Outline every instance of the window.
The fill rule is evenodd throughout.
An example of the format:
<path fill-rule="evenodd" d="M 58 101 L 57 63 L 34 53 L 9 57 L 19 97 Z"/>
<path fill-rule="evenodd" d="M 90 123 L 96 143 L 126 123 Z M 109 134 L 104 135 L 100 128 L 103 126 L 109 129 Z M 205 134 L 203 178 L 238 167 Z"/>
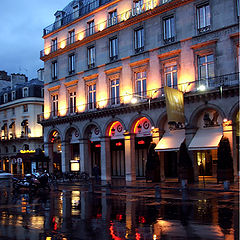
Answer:
<path fill-rule="evenodd" d="M 95 46 L 91 46 L 89 47 L 88 48 L 88 67 L 89 69 L 94 67 L 95 65 Z"/>
<path fill-rule="evenodd" d="M 89 85 L 88 88 L 88 109 L 95 109 L 96 107 L 96 84 L 91 84 L 93 85 Z"/>
<path fill-rule="evenodd" d="M 240 17 L 240 0 L 237 0 L 237 17 Z"/>
<path fill-rule="evenodd" d="M 52 52 L 57 51 L 57 38 L 53 39 L 52 40 L 51 50 Z"/>
<path fill-rule="evenodd" d="M 110 89 L 111 93 L 110 91 L 111 101 L 111 105 L 115 105 L 120 103 L 119 85 L 119 79 L 114 79 L 116 80 L 111 80 L 110 84 L 111 90 Z"/>
<path fill-rule="evenodd" d="M 23 91 L 22 94 L 23 92 L 23 97 L 28 97 L 28 88 L 26 86 L 24 89 L 23 87 Z"/>
<path fill-rule="evenodd" d="M 99 1 L 93 0 L 89 0 L 88 2 L 89 4 L 88 5 L 89 11 L 91 11 L 97 7 L 99 6 Z"/>
<path fill-rule="evenodd" d="M 70 56 L 69 54 L 68 61 L 68 68 L 69 74 L 71 74 L 75 72 L 75 54 L 71 54 Z"/>
<path fill-rule="evenodd" d="M 198 68 L 199 80 L 206 80 L 206 82 L 207 86 L 211 86 L 213 83 L 208 80 L 210 80 L 215 77 L 214 70 L 214 58 L 213 54 L 209 54 L 211 55 L 199 56 L 198 59 Z"/>
<path fill-rule="evenodd" d="M 79 6 L 77 5 L 73 7 L 73 17 L 74 19 L 79 17 Z"/>
<path fill-rule="evenodd" d="M 69 95 L 69 113 L 75 113 L 76 111 L 76 92 L 70 92 Z"/>
<path fill-rule="evenodd" d="M 94 20 L 91 21 L 87 23 L 88 27 L 87 32 L 88 36 L 89 36 L 95 33 L 95 29 Z"/>
<path fill-rule="evenodd" d="M 178 89 L 177 88 L 177 66 L 176 64 L 172 64 L 172 65 L 165 66 L 164 69 L 165 86 L 166 86 L 174 88 Z"/>
<path fill-rule="evenodd" d="M 53 95 L 52 98 L 52 115 L 54 116 L 58 116 L 58 95 L 56 94 L 57 95 Z"/>
<path fill-rule="evenodd" d="M 135 32 L 135 53 L 138 53 L 144 51 L 144 29 L 142 28 L 138 28 L 140 29 L 136 29 Z"/>
<path fill-rule="evenodd" d="M 52 64 L 51 69 L 52 79 L 57 79 L 57 61 L 53 61 Z"/>
<path fill-rule="evenodd" d="M 138 14 L 141 13 L 142 8 L 143 4 L 143 0 L 138 0 L 140 1 L 134 1 L 134 7 L 136 11 Z"/>
<path fill-rule="evenodd" d="M 5 92 L 3 97 L 5 98 L 3 99 L 5 104 L 6 103 L 8 102 L 8 94 L 6 93 Z"/>
<path fill-rule="evenodd" d="M 108 17 L 108 26 L 111 26 L 117 24 L 117 10 L 113 10 L 115 11 L 109 12 Z"/>
<path fill-rule="evenodd" d="M 12 101 L 16 99 L 16 92 L 14 91 L 12 91 L 11 96 Z"/>
<path fill-rule="evenodd" d="M 146 96 L 146 71 L 142 71 L 144 72 L 139 72 L 135 73 L 136 87 L 136 93 L 140 96 Z"/>
<path fill-rule="evenodd" d="M 8 147 L 5 147 L 5 152 L 8 153 Z"/>
<path fill-rule="evenodd" d="M 24 120 L 23 120 L 21 124 L 22 128 L 21 136 L 24 137 L 24 136 L 28 136 L 28 131 L 29 133 L 28 126 L 28 120 L 26 119 Z M 28 150 L 27 148 L 26 150 Z"/>
<path fill-rule="evenodd" d="M 112 37 L 114 38 L 110 38 L 109 41 L 109 53 L 110 61 L 116 60 L 118 57 L 118 48 L 117 37 Z"/>
<path fill-rule="evenodd" d="M 175 29 L 174 18 L 172 15 L 171 17 L 165 18 L 163 21 L 164 37 L 164 42 L 167 43 L 174 42 L 175 40 Z"/>
<path fill-rule="evenodd" d="M 24 148 L 23 146 L 24 150 L 29 150 L 29 145 L 28 144 L 24 144 Z"/>
<path fill-rule="evenodd" d="M 28 106 L 29 105 L 25 104 L 23 106 L 23 112 L 28 112 Z"/>
<path fill-rule="evenodd" d="M 210 30 L 210 9 L 209 4 L 204 4 L 206 5 L 199 6 L 197 9 L 197 22 L 198 32 L 201 33 L 205 32 Z"/>
<path fill-rule="evenodd" d="M 56 20 L 54 24 L 55 28 L 59 28 L 61 25 L 61 15 L 60 14 L 56 16 Z"/>
<path fill-rule="evenodd" d="M 16 147 L 17 146 L 13 145 L 13 150 L 14 154 L 16 151 Z"/>
<path fill-rule="evenodd" d="M 15 108 L 13 106 L 12 111 L 12 115 L 15 115 Z"/>
<path fill-rule="evenodd" d="M 72 30 L 68 32 L 68 44 L 73 44 L 75 41 L 75 30 Z"/>

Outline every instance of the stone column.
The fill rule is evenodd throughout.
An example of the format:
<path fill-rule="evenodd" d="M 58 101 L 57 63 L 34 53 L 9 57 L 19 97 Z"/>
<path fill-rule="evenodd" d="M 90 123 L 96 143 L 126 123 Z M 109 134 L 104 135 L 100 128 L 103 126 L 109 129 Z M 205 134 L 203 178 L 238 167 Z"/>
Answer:
<path fill-rule="evenodd" d="M 111 181 L 111 161 L 110 144 L 110 137 L 108 136 L 106 136 L 101 138 L 101 180 L 104 181 Z"/>
<path fill-rule="evenodd" d="M 194 157 L 194 151 L 189 151 L 189 155 L 192 160 L 194 172 L 194 181 L 198 182 L 199 171 L 198 166 L 197 159 L 198 158 Z M 186 128 L 185 130 L 186 142 L 186 146 L 188 147 L 197 131 L 197 129 L 195 128 Z"/>
<path fill-rule="evenodd" d="M 126 181 L 135 181 L 136 179 L 136 174 L 135 157 L 135 135 L 131 133 L 128 132 L 124 134 L 125 153 L 125 177 Z"/>
<path fill-rule="evenodd" d="M 90 161 L 90 157 L 88 153 L 88 139 L 80 139 L 79 147 L 80 149 L 80 171 L 83 172 L 88 172 L 89 174 L 89 168 L 88 164 L 91 160 Z"/>
<path fill-rule="evenodd" d="M 70 168 L 69 170 L 70 154 L 69 143 L 65 142 L 67 141 L 62 141 L 61 146 L 61 152 L 62 150 L 61 154 L 62 166 L 62 171 L 63 173 L 68 172 L 69 172 Z"/>
<path fill-rule="evenodd" d="M 44 142 L 44 152 L 45 156 L 49 157 L 50 161 L 49 162 L 49 173 L 53 173 L 53 143 L 48 142 Z"/>

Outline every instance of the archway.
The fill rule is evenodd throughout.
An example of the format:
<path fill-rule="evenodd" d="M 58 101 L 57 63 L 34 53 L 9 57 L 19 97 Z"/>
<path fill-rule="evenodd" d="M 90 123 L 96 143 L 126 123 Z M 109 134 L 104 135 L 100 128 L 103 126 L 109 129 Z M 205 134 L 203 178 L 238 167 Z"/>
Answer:
<path fill-rule="evenodd" d="M 62 168 L 61 151 L 62 153 L 61 146 L 61 138 L 59 132 L 56 130 L 54 130 L 50 133 L 49 138 L 49 148 L 52 148 L 50 149 L 49 149 L 52 154 L 52 165 L 53 173 L 60 173 L 62 172 Z"/>
<path fill-rule="evenodd" d="M 136 120 L 135 121 L 132 126 L 132 131 L 135 135 L 135 156 L 136 176 L 137 178 L 145 177 L 145 171 L 147 159 L 148 150 L 151 142 L 152 142 L 152 135 L 151 131 L 152 129 L 152 125 L 149 119 L 145 117 L 141 117 Z"/>
<path fill-rule="evenodd" d="M 110 124 L 107 131 L 106 135 L 110 137 L 111 139 L 110 143 L 111 159 L 111 174 L 112 176 L 121 177 L 125 176 L 125 153 L 124 134 L 124 128 L 122 124 L 118 121 L 115 121 Z"/>
<path fill-rule="evenodd" d="M 66 154 L 65 158 L 66 156 L 67 165 L 68 163 L 67 169 L 72 172 L 79 172 L 80 170 L 80 156 L 79 137 L 79 131 L 74 127 L 72 127 L 67 130 L 65 138 L 67 144 L 65 154 Z"/>

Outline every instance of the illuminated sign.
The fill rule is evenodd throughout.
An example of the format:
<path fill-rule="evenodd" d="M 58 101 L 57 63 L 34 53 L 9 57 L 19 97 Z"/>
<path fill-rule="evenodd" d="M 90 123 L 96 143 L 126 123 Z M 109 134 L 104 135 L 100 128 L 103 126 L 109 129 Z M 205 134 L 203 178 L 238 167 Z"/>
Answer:
<path fill-rule="evenodd" d="M 122 146 L 122 143 L 121 142 L 117 142 L 116 145 L 117 146 Z"/>
<path fill-rule="evenodd" d="M 20 150 L 20 153 L 24 153 L 22 154 L 29 153 L 35 153 L 37 151 L 33 150 Z"/>
<path fill-rule="evenodd" d="M 143 140 L 141 140 L 137 142 L 139 143 L 137 144 L 141 145 L 145 144 L 145 141 Z"/>

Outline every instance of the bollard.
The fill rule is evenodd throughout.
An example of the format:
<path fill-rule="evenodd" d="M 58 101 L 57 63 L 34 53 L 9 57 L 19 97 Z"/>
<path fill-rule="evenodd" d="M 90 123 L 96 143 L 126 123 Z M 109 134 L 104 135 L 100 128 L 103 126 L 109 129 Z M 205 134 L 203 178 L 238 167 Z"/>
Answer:
<path fill-rule="evenodd" d="M 111 185 L 108 181 L 106 189 L 106 194 L 109 195 L 111 194 Z"/>
<path fill-rule="evenodd" d="M 158 186 L 155 186 L 155 198 L 157 199 L 161 199 L 161 195 L 160 186 L 156 185 Z"/>
<path fill-rule="evenodd" d="M 87 190 L 91 193 L 94 193 L 94 182 L 92 180 L 89 184 L 89 189 Z"/>
<path fill-rule="evenodd" d="M 182 190 L 188 189 L 187 188 L 187 180 L 186 179 L 182 179 L 181 182 L 181 186 Z"/>
<path fill-rule="evenodd" d="M 230 182 L 227 180 L 225 181 L 224 182 L 224 189 L 225 191 L 229 191 Z"/>

